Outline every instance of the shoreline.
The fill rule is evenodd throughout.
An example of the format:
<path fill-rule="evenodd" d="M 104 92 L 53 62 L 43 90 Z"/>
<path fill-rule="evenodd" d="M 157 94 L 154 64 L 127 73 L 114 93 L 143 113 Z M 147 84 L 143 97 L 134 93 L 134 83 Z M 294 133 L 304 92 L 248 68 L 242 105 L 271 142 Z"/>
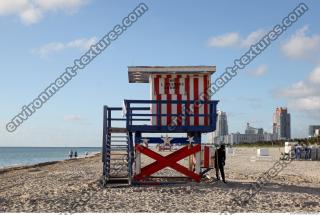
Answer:
<path fill-rule="evenodd" d="M 38 167 L 42 167 L 55 164 L 71 161 L 79 160 L 83 159 L 97 156 L 101 154 L 101 152 L 92 152 L 87 155 L 89 156 L 82 155 L 76 158 L 67 159 L 59 160 L 48 161 L 31 164 L 19 164 L 10 166 L 6 166 L 0 167 L 0 174 L 2 174 L 11 171 L 28 169 Z"/>

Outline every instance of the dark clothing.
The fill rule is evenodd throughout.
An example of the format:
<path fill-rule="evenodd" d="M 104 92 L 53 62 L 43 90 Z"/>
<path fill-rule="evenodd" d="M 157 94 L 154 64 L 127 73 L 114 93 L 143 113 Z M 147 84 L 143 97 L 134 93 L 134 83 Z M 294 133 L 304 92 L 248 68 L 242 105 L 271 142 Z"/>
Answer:
<path fill-rule="evenodd" d="M 301 151 L 300 147 L 297 147 L 296 150 L 296 159 L 299 160 L 301 159 Z"/>
<path fill-rule="evenodd" d="M 73 153 L 72 149 L 69 153 L 69 158 L 71 159 L 73 157 Z"/>
<path fill-rule="evenodd" d="M 215 151 L 215 162 L 216 176 L 219 181 L 219 169 L 220 171 L 223 182 L 225 182 L 224 165 L 225 165 L 226 153 L 224 148 L 220 148 Z"/>
<path fill-rule="evenodd" d="M 305 160 L 311 159 L 311 148 L 306 147 L 305 150 Z"/>

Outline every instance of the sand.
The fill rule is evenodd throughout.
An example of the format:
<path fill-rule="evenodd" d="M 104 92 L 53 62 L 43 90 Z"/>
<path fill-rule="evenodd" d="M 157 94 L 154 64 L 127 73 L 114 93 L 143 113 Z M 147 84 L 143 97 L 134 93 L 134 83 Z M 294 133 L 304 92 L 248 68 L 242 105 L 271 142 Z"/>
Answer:
<path fill-rule="evenodd" d="M 290 163 L 278 174 L 268 180 L 254 196 L 245 204 L 238 204 L 246 193 L 251 189 L 261 175 L 267 171 L 279 160 L 280 152 L 279 148 L 269 148 L 271 156 L 266 159 L 256 158 L 256 148 L 240 148 L 235 150 L 235 155 L 228 155 L 225 169 L 227 184 L 211 179 L 204 179 L 201 183 L 189 182 L 185 184 L 165 186 L 124 186 L 103 188 L 100 183 L 102 166 L 100 154 L 92 157 L 58 162 L 54 162 L 26 167 L 14 168 L 0 171 L 0 212 L 219 212 L 224 211 L 231 212 L 320 212 L 320 161 L 294 161 Z M 166 174 L 176 174 L 169 169 L 165 169 Z M 208 176 L 215 176 L 213 170 Z"/>

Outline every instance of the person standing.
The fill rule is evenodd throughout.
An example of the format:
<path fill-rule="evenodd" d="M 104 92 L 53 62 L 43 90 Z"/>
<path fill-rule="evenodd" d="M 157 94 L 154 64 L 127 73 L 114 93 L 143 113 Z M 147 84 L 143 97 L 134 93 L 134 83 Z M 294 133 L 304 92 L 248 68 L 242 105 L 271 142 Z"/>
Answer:
<path fill-rule="evenodd" d="M 217 180 L 220 180 L 219 174 L 219 170 L 220 170 L 221 176 L 224 183 L 226 183 L 225 179 L 224 168 L 226 157 L 225 146 L 223 143 L 215 152 L 215 164 L 216 176 Z"/>
<path fill-rule="evenodd" d="M 73 155 L 73 151 L 71 149 L 69 152 L 69 159 L 72 159 Z"/>
<path fill-rule="evenodd" d="M 299 145 L 296 147 L 296 160 L 300 160 L 301 158 L 301 149 Z"/>
<path fill-rule="evenodd" d="M 78 156 L 77 151 L 75 149 L 74 156 L 76 159 Z"/>

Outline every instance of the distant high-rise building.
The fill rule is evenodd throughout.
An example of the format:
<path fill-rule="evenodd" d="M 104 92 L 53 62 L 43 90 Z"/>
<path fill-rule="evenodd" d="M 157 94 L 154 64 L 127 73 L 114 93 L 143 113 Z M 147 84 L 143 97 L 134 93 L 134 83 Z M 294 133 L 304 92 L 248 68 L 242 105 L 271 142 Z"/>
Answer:
<path fill-rule="evenodd" d="M 309 127 L 309 131 L 308 134 L 309 132 L 309 137 L 311 137 L 315 136 L 315 131 L 318 129 L 320 129 L 320 125 L 310 125 Z"/>
<path fill-rule="evenodd" d="M 288 112 L 286 107 L 277 107 L 275 112 L 273 115 L 273 134 L 275 134 L 278 138 L 279 139 L 290 139 L 291 137 L 291 128 L 290 115 Z"/>
<path fill-rule="evenodd" d="M 225 112 L 219 111 L 216 113 L 218 114 L 217 118 L 217 122 L 216 127 L 215 136 L 220 136 L 227 135 L 228 133 L 228 127 L 227 116 Z"/>
<path fill-rule="evenodd" d="M 212 142 L 213 142 L 216 137 L 216 139 L 220 137 L 221 137 L 221 141 L 223 141 L 222 136 L 227 135 L 228 133 L 228 125 L 226 112 L 220 111 L 218 111 L 217 114 L 216 129 L 209 137 L 209 141 Z"/>
<path fill-rule="evenodd" d="M 315 130 L 314 136 L 316 137 L 319 137 L 320 135 L 320 128 L 316 129 Z"/>

